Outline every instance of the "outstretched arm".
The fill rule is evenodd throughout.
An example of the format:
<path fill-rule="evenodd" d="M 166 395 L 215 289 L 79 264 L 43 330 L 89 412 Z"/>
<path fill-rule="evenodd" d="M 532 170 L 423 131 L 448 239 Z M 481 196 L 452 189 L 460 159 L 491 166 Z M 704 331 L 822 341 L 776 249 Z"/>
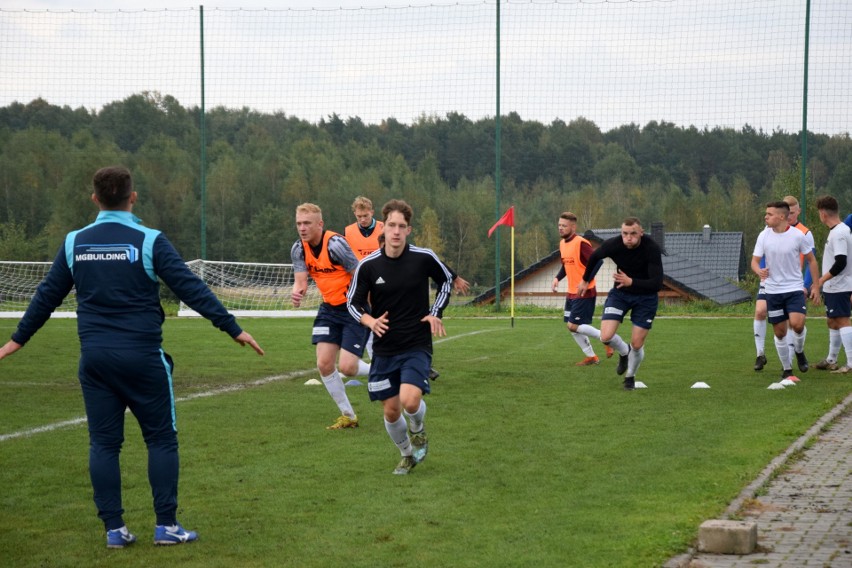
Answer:
<path fill-rule="evenodd" d="M 239 335 L 233 338 L 234 340 L 242 346 L 249 345 L 262 357 L 265 353 L 264 351 L 252 336 L 248 332 L 242 331 Z"/>
<path fill-rule="evenodd" d="M 462 294 L 467 294 L 469 290 L 470 285 L 468 281 L 461 277 L 456 275 L 453 281 L 453 288 L 457 293 Z"/>
<path fill-rule="evenodd" d="M 23 347 L 23 345 L 14 341 L 15 340 L 9 340 L 6 344 L 0 347 L 0 359 L 4 358 L 15 353 Z"/>

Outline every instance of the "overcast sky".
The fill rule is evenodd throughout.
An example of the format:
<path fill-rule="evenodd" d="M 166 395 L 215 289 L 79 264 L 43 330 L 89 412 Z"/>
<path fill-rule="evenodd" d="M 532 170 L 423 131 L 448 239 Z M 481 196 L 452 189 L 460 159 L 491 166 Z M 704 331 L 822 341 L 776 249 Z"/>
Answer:
<path fill-rule="evenodd" d="M 501 114 L 516 112 L 524 119 L 569 121 L 582 115 L 606 130 L 626 123 L 665 120 L 684 126 L 741 128 L 745 124 L 766 130 L 799 131 L 802 122 L 804 0 L 561 0 L 557 2 L 513 0 L 502 5 Z M 315 121 L 334 113 L 376 123 L 389 116 L 408 123 L 422 116 L 459 112 L 475 120 L 496 114 L 494 2 L 490 0 L 420 2 L 416 0 L 219 0 L 204 4 L 206 106 L 249 107 L 265 112 L 282 112 Z M 3 0 L 0 9 L 0 106 L 41 96 L 52 103 L 93 108 L 145 90 L 174 95 L 185 106 L 199 105 L 198 4 L 152 0 Z M 832 134 L 852 131 L 852 1 L 821 0 L 812 6 L 809 129 Z M 116 10 L 157 12 L 166 8 L 175 15 L 166 18 L 162 13 L 113 16 Z M 56 11 L 60 14 L 15 14 L 15 10 Z M 70 10 L 112 13 L 83 16 L 66 13 Z"/>
<path fill-rule="evenodd" d="M 378 0 L 310 0 L 305 1 L 291 0 L 220 0 L 193 3 L 182 0 L 171 1 L 163 0 L 4 0 L 2 9 L 36 9 L 65 10 L 102 9 L 106 10 L 127 9 L 170 9 L 193 8 L 203 5 L 207 8 L 271 8 L 282 9 L 291 8 L 302 9 L 315 7 L 324 9 L 393 6 L 423 5 L 430 2 L 405 2 L 397 0 L 382 1 Z"/>

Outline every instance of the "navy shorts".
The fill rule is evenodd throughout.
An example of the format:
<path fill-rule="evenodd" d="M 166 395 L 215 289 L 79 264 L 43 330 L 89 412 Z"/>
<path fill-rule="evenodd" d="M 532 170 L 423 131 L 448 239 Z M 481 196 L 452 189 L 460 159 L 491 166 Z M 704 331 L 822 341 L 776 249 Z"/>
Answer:
<path fill-rule="evenodd" d="M 836 293 L 823 293 L 824 304 L 827 318 L 842 318 L 852 316 L 852 298 L 850 298 L 850 292 L 838 292 Z"/>
<path fill-rule="evenodd" d="M 370 330 L 354 320 L 345 307 L 336 308 L 326 304 L 321 304 L 313 324 L 312 335 L 312 344 L 316 344 L 321 342 L 334 344 L 355 355 L 359 358 L 363 356 Z"/>
<path fill-rule="evenodd" d="M 631 314 L 631 322 L 634 326 L 650 330 L 657 311 L 659 298 L 657 293 L 647 294 L 629 294 L 612 287 L 606 300 L 601 320 L 616 320 L 622 323 L 625 315 L 629 310 Z"/>
<path fill-rule="evenodd" d="M 759 287 L 757 296 L 757 300 L 766 300 L 766 294 L 765 285 L 762 281 Z"/>
<path fill-rule="evenodd" d="M 579 325 L 592 323 L 596 302 L 596 298 L 591 298 L 566 299 L 564 310 L 564 322 Z"/>
<path fill-rule="evenodd" d="M 805 294 L 801 291 L 796 291 L 778 294 L 766 294 L 768 317 L 768 322 L 772 324 L 778 323 L 789 320 L 789 313 L 798 313 L 807 314 Z"/>
<path fill-rule="evenodd" d="M 414 350 L 391 356 L 383 356 L 377 355 L 372 359 L 368 385 L 369 397 L 371 401 L 385 400 L 399 395 L 401 384 L 410 384 L 418 387 L 425 394 L 430 394 L 430 387 L 428 377 L 431 366 L 432 355 L 424 350 Z"/>

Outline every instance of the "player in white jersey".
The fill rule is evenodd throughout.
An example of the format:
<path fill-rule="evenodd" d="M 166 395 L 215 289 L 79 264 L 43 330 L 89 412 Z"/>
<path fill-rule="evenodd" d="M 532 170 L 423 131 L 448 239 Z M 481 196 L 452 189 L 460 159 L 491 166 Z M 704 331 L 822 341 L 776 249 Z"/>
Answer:
<path fill-rule="evenodd" d="M 815 365 L 817 369 L 830 370 L 835 373 L 848 373 L 852 364 L 852 304 L 852 262 L 852 232 L 848 226 L 840 220 L 838 202 L 833 196 L 822 196 L 817 201 L 817 207 L 819 211 L 820 221 L 830 229 L 824 251 L 822 263 L 822 275 L 817 282 L 822 288 L 826 311 L 827 323 L 829 330 L 829 351 L 827 357 Z M 845 350 L 847 363 L 838 369 L 837 360 L 841 345 Z"/>
<path fill-rule="evenodd" d="M 800 372 L 807 372 L 809 366 L 804 351 L 806 314 L 807 310 L 803 279 L 800 270 L 800 254 L 807 261 L 814 284 L 819 280 L 818 268 L 812 248 L 802 232 L 788 225 L 789 205 L 781 200 L 767 203 L 764 219 L 767 227 L 758 237 L 751 262 L 751 268 L 765 284 L 768 315 L 768 321 L 772 324 L 777 353 L 782 364 L 782 379 L 792 376 L 792 355 L 785 338 L 789 326 L 793 330 L 794 350 Z M 815 305 L 820 305 L 819 286 L 812 284 L 808 295 Z M 761 269 L 760 262 L 765 256 L 765 267 Z"/>
<path fill-rule="evenodd" d="M 767 323 L 767 310 L 764 285 L 761 281 L 759 288 L 755 308 L 753 328 L 756 351 L 754 370 L 761 371 L 767 362 L 764 351 Z M 798 201 L 794 196 L 788 195 L 782 199 L 789 207 L 788 224 L 804 233 L 806 238 L 815 254 L 813 233 L 798 219 L 801 209 Z M 805 289 L 809 288 L 812 283 L 810 271 L 805 271 L 804 278 Z M 792 337 L 792 333 L 788 331 L 787 342 L 792 348 L 794 341 Z M 800 270 L 803 265 L 804 258 L 800 255 Z"/>

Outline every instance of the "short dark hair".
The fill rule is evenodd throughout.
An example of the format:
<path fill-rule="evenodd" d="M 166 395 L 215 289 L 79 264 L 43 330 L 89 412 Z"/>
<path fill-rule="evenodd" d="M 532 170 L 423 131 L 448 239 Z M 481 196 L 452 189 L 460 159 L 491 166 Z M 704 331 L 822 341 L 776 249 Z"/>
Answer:
<path fill-rule="evenodd" d="M 790 210 L 790 205 L 786 202 L 782 200 L 778 201 L 774 201 L 766 203 L 766 208 L 770 208 L 783 209 L 787 211 L 788 215 Z"/>
<path fill-rule="evenodd" d="M 112 209 L 120 206 L 128 200 L 133 190 L 133 185 L 131 175 L 129 170 L 122 166 L 110 166 L 99 169 L 94 175 L 93 180 L 93 188 L 98 200 L 104 207 Z"/>
<path fill-rule="evenodd" d="M 385 222 L 388 218 L 389 214 L 395 211 L 402 213 L 407 224 L 410 225 L 413 215 L 413 211 L 410 205 L 405 201 L 396 199 L 392 199 L 385 204 L 382 208 L 382 215 Z"/>
<path fill-rule="evenodd" d="M 837 200 L 833 196 L 827 195 L 818 198 L 816 202 L 817 209 L 836 214 L 839 212 L 839 205 Z"/>
<path fill-rule="evenodd" d="M 577 216 L 571 212 L 565 211 L 567 212 L 563 212 L 560 216 L 560 219 L 568 220 L 569 221 L 576 222 L 577 220 Z"/>
<path fill-rule="evenodd" d="M 637 225 L 641 228 L 641 223 L 638 217 L 634 217 L 633 216 L 625 218 L 622 222 L 622 225 L 633 226 L 633 225 Z"/>

